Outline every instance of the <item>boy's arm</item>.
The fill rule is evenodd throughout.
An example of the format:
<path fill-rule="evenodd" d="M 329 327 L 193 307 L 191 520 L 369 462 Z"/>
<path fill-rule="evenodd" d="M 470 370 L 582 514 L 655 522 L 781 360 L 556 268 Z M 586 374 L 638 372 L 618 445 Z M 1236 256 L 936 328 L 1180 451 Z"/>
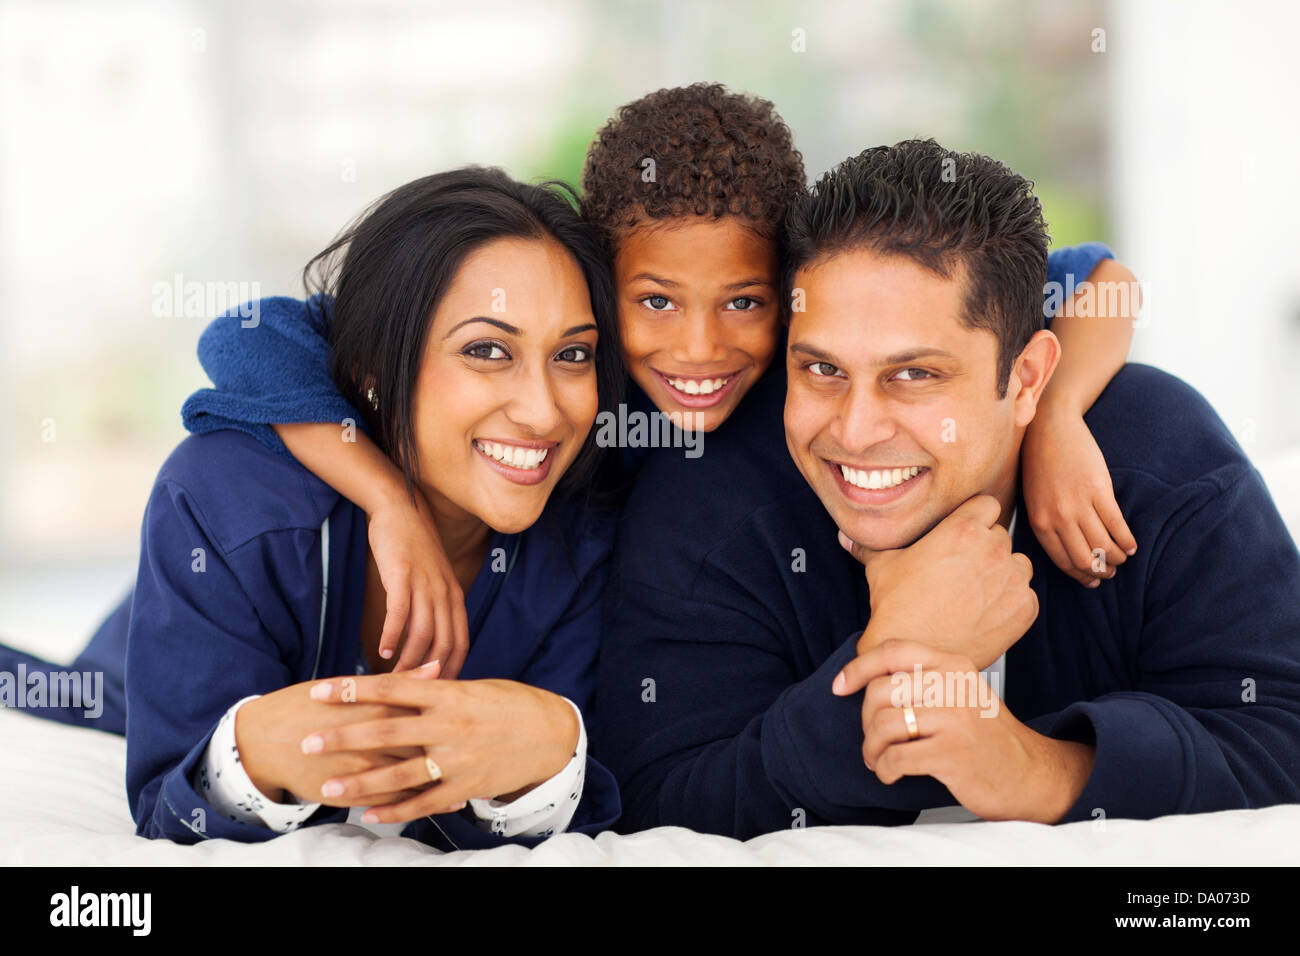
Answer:
<path fill-rule="evenodd" d="M 367 513 L 370 545 L 386 596 L 387 610 L 379 648 L 381 657 L 390 658 L 401 643 L 402 654 L 394 670 L 405 670 L 433 660 L 441 661 L 441 677 L 455 679 L 468 653 L 469 639 L 464 594 L 443 547 L 428 505 L 422 493 L 409 494 L 401 470 L 365 435 L 332 423 L 275 424 L 274 429 L 295 459 Z"/>
<path fill-rule="evenodd" d="M 1047 554 L 1058 567 L 1085 586 L 1096 587 L 1102 579 L 1113 577 L 1117 569 L 1136 549 L 1137 543 L 1117 504 L 1106 463 L 1082 417 L 1127 359 L 1133 333 L 1133 323 L 1140 306 L 1137 283 L 1131 271 L 1111 258 L 1102 258 L 1077 286 L 1077 292 L 1051 320 L 1051 329 L 1061 342 L 1061 359 L 1025 435 L 1022 447 L 1022 487 L 1031 526 Z M 1051 263 L 1050 276 L 1080 257 L 1071 251 Z"/>
<path fill-rule="evenodd" d="M 1076 292 L 1074 308 L 1066 309 L 1052 319 L 1051 330 L 1061 342 L 1061 359 L 1039 402 L 1039 412 L 1084 414 L 1127 360 L 1133 336 L 1134 321 L 1141 306 L 1136 277 L 1126 266 L 1112 258 L 1102 259 L 1087 277 L 1096 307 L 1082 309 L 1084 291 Z M 1104 290 L 1116 290 L 1114 294 Z"/>
<path fill-rule="evenodd" d="M 441 677 L 456 678 L 468 652 L 468 628 L 463 595 L 423 497 L 417 492 L 413 502 L 400 471 L 368 437 L 366 421 L 340 393 L 332 377 L 327 308 L 322 301 L 277 297 L 260 300 L 252 310 L 241 308 L 211 321 L 197 344 L 199 360 L 216 387 L 195 392 L 181 410 L 186 428 L 197 433 L 221 429 L 242 430 L 283 455 L 290 455 L 367 513 L 372 552 L 387 596 L 387 611 L 380 646 L 380 655 L 389 659 L 401 645 L 401 656 L 394 670 L 405 670 L 426 661 L 441 660 Z M 240 317 L 251 311 L 259 317 L 251 327 Z"/>

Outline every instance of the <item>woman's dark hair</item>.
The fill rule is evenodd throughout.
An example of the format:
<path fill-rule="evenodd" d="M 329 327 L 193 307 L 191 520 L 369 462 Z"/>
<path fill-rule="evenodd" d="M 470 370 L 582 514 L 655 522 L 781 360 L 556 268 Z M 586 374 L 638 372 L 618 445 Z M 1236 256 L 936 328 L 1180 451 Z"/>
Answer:
<path fill-rule="evenodd" d="M 718 218 L 731 214 L 749 220 L 760 234 L 775 240 L 786 208 L 805 190 L 806 178 L 801 154 L 794 148 L 792 133 L 769 100 L 732 92 L 720 84 L 697 83 L 689 86 L 657 90 L 625 105 L 598 131 L 588 151 L 582 178 L 584 215 L 601 230 L 602 237 L 613 249 L 624 231 L 643 222 L 691 216 Z"/>
<path fill-rule="evenodd" d="M 499 238 L 552 239 L 565 248 L 579 265 L 587 284 L 599 340 L 594 358 L 600 410 L 613 410 L 622 397 L 623 377 L 614 295 L 608 260 L 596 234 L 578 215 L 574 191 L 564 183 L 523 184 L 496 168 L 468 167 L 423 177 L 401 186 L 378 200 L 303 269 L 303 280 L 309 296 L 318 296 L 328 315 L 334 380 L 342 395 L 364 416 L 373 439 L 402 470 L 412 495 L 419 466 L 412 420 L 413 394 L 434 313 L 468 254 Z M 594 426 L 575 460 L 557 486 L 557 496 L 588 490 L 602 458 Z M 378 407 L 376 411 L 366 396 L 371 387 Z"/>

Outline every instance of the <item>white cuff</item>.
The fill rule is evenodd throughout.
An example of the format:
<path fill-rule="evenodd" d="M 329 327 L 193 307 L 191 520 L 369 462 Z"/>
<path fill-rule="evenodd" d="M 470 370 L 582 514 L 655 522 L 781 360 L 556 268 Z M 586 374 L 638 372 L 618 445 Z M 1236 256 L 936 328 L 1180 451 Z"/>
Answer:
<path fill-rule="evenodd" d="M 261 695 L 252 695 L 234 704 L 221 718 L 195 771 L 192 786 L 215 810 L 234 821 L 255 826 L 264 826 L 281 834 L 296 829 L 320 807 L 319 803 L 300 804 L 292 794 L 288 794 L 290 803 L 275 803 L 263 796 L 250 779 L 240 760 L 235 736 L 235 714 L 243 704 Z"/>
<path fill-rule="evenodd" d="M 558 773 L 529 792 L 508 803 L 492 799 L 474 799 L 467 801 L 481 827 L 503 837 L 526 836 L 548 837 L 567 828 L 575 813 L 583 791 L 586 760 L 587 738 L 581 710 L 570 700 L 563 698 L 573 707 L 581 729 L 573 758 Z"/>

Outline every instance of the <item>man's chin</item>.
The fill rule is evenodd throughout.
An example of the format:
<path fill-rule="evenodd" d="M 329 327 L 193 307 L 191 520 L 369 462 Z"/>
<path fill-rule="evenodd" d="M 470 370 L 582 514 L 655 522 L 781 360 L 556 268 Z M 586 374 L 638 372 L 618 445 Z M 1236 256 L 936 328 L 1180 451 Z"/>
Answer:
<path fill-rule="evenodd" d="M 934 522 L 928 522 L 924 516 L 913 513 L 905 516 L 876 517 L 864 515 L 850 509 L 841 508 L 829 510 L 839 529 L 856 543 L 875 552 L 906 548 L 918 540 L 933 527 Z"/>
<path fill-rule="evenodd" d="M 901 549 L 910 546 L 921 536 L 904 532 L 884 533 L 877 531 L 867 532 L 857 529 L 842 528 L 846 535 L 863 547 L 872 552 L 878 552 Z"/>

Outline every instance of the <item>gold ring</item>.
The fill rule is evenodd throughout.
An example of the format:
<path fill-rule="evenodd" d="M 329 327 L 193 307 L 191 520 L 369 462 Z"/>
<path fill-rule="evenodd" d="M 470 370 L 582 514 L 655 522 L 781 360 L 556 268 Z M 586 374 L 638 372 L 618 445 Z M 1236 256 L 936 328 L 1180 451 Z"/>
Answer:
<path fill-rule="evenodd" d="M 917 721 L 914 710 L 911 706 L 906 706 L 902 708 L 902 712 L 910 740 L 915 740 L 920 736 Z"/>
<path fill-rule="evenodd" d="M 432 758 L 426 757 L 425 762 L 426 767 L 432 782 L 436 782 L 440 780 L 442 776 L 442 772 L 439 766 Z"/>

